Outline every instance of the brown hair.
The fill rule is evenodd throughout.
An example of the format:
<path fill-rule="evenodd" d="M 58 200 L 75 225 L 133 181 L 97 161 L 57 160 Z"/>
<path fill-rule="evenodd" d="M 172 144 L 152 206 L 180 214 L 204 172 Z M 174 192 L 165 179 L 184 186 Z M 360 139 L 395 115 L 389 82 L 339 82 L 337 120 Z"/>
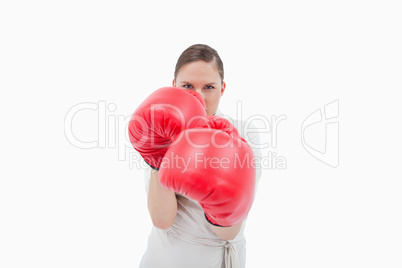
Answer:
<path fill-rule="evenodd" d="M 215 63 L 222 81 L 223 83 L 224 77 L 224 72 L 223 63 L 219 55 L 216 50 L 207 45 L 203 44 L 196 44 L 191 46 L 184 50 L 178 59 L 175 69 L 174 75 L 174 79 L 176 79 L 178 73 L 181 67 L 189 63 L 201 60 L 208 63 L 214 61 Z"/>

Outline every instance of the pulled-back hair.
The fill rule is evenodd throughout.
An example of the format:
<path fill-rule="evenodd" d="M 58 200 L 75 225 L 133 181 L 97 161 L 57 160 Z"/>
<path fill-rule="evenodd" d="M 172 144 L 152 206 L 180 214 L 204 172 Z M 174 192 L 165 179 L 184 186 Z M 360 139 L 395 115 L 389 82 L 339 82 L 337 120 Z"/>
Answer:
<path fill-rule="evenodd" d="M 208 63 L 214 61 L 222 81 L 223 83 L 224 77 L 224 72 L 223 63 L 219 55 L 216 50 L 207 45 L 203 44 L 196 44 L 191 46 L 184 50 L 178 59 L 175 69 L 174 75 L 174 79 L 176 79 L 178 73 L 181 67 L 189 63 L 201 60 Z"/>

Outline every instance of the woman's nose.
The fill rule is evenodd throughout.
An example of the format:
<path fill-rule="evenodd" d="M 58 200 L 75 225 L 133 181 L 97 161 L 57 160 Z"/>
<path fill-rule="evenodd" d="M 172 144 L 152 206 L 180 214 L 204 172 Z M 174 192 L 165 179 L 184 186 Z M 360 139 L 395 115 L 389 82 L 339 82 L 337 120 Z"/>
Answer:
<path fill-rule="evenodd" d="M 197 88 L 195 89 L 194 89 L 197 93 L 202 94 L 202 90 Z"/>
<path fill-rule="evenodd" d="M 194 91 L 196 91 L 198 93 L 204 98 L 203 94 L 201 89 L 194 89 Z"/>
<path fill-rule="evenodd" d="M 200 94 L 204 101 L 205 103 L 206 100 L 204 92 L 203 93 L 202 89 L 195 89 L 196 92 Z"/>

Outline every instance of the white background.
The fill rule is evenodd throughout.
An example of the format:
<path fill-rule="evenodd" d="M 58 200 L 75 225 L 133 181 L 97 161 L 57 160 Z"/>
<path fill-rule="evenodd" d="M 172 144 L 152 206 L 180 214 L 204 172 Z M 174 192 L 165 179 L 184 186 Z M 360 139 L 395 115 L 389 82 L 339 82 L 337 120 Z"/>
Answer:
<path fill-rule="evenodd" d="M 0 195 L 0 267 L 137 267 L 146 248 L 148 235 L 152 225 L 148 215 L 142 168 L 130 168 L 128 159 L 120 159 L 119 154 L 135 153 L 125 139 L 125 122 L 116 127 L 112 123 L 119 118 L 128 118 L 143 99 L 157 88 L 171 85 L 175 63 L 181 52 L 193 43 L 205 43 L 217 49 L 225 65 L 227 89 L 221 101 L 221 109 L 232 116 L 236 116 L 237 102 L 241 100 L 244 119 L 256 114 L 267 117 L 284 115 L 288 118 L 280 123 L 277 132 L 277 147 L 266 149 L 286 158 L 286 170 L 264 169 L 258 193 L 247 224 L 247 267 L 402 267 L 402 190 L 400 165 L 401 137 L 400 117 L 402 113 L 400 101 L 402 62 L 401 9 L 395 1 L 94 1 L 3 1 L 0 5 L 1 168 Z M 301 145 L 301 124 L 310 114 L 335 100 L 339 100 L 339 167 L 333 168 L 312 157 Z M 107 137 L 115 137 L 121 148 L 109 141 L 92 149 L 83 149 L 72 145 L 65 135 L 65 118 L 71 108 L 79 103 L 100 103 L 116 107 L 107 112 Z M 92 141 L 105 134 L 104 129 L 98 130 L 98 111 L 87 110 L 76 115 L 72 126 L 74 134 L 81 140 Z M 270 140 L 270 134 L 261 133 L 261 140 Z"/>

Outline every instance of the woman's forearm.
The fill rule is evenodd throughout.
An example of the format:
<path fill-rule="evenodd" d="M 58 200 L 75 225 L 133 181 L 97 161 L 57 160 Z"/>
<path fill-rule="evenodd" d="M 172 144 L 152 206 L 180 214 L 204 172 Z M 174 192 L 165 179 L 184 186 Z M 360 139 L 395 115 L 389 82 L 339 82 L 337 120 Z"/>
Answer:
<path fill-rule="evenodd" d="M 161 229 L 168 229 L 173 223 L 175 219 L 177 212 L 177 200 L 174 192 L 167 190 L 160 185 L 159 180 L 159 172 L 155 170 L 152 170 L 151 174 L 149 190 L 148 195 L 148 209 L 154 226 Z"/>

